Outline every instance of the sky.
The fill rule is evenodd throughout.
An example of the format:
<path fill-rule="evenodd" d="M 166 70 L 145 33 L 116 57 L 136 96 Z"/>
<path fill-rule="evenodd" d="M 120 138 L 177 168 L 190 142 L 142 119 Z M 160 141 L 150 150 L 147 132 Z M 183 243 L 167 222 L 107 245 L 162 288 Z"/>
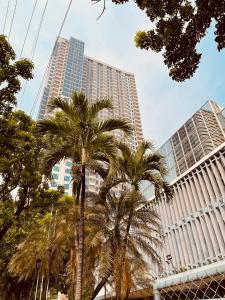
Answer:
<path fill-rule="evenodd" d="M 175 82 L 169 76 L 168 68 L 164 65 L 161 54 L 135 48 L 134 37 L 137 30 L 149 30 L 153 26 L 145 15 L 135 4 L 132 0 L 128 4 L 120 5 L 113 5 L 110 0 L 106 0 L 106 10 L 100 20 L 96 20 L 102 10 L 102 3 L 93 5 L 90 0 L 74 0 L 61 35 L 66 38 L 75 37 L 85 42 L 85 55 L 87 55 L 135 74 L 144 137 L 153 141 L 157 147 L 163 143 L 199 108 L 209 99 L 217 101 L 220 105 L 225 107 L 225 51 L 218 52 L 214 40 L 214 29 L 212 25 L 206 36 L 197 47 L 202 54 L 200 66 L 192 78 L 182 83 Z M 36 97 L 60 27 L 70 0 L 49 0 L 33 60 L 35 67 L 33 80 L 28 82 L 24 91 L 24 96 L 18 95 L 19 103 L 22 99 L 21 108 L 29 113 Z M 18 0 L 17 7 L 11 33 L 10 40 L 17 54 L 19 55 L 35 0 Z M 23 57 L 30 58 L 41 17 L 46 0 L 39 0 L 25 46 Z M 8 1 L 0 0 L 0 31 L 3 31 L 6 9 Z M 10 4 L 5 33 L 8 34 L 12 18 L 14 5 L 16 0 L 11 0 Z"/>

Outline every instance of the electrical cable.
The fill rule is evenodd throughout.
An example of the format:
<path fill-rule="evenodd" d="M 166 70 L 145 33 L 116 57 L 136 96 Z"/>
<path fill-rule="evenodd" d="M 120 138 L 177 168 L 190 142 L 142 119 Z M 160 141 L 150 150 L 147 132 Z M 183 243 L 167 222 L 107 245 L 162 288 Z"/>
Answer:
<path fill-rule="evenodd" d="M 36 48 L 40 33 L 44 18 L 46 11 L 46 10 L 49 0 L 46 0 L 45 6 L 43 11 L 41 19 L 38 30 L 35 41 L 34 46 L 32 52 L 31 59 L 32 61 L 35 53 Z"/>
<path fill-rule="evenodd" d="M 35 109 L 38 101 L 39 99 L 40 94 L 42 90 L 45 79 L 48 72 L 48 70 L 52 60 L 52 55 L 50 59 L 50 60 L 46 67 L 44 75 L 40 85 L 36 96 L 30 112 L 30 116 L 32 116 Z M 59 36 L 60 36 L 64 26 L 70 9 L 72 4 L 73 0 L 70 0 L 70 1 L 67 8 L 66 12 L 61 25 L 58 33 L 56 41 L 58 40 Z"/>
<path fill-rule="evenodd" d="M 13 25 L 15 15 L 17 7 L 18 1 L 19 0 L 15 0 L 14 11 L 13 9 L 13 14 L 10 27 L 8 38 L 8 41 L 10 41 L 10 37 Z"/>
<path fill-rule="evenodd" d="M 69 9 L 70 11 L 71 5 L 73 0 L 70 0 L 69 4 L 66 11 L 65 15 L 60 28 L 57 38 L 57 40 L 60 35 L 64 26 L 66 19 L 68 15 Z"/>
<path fill-rule="evenodd" d="M 27 80 L 25 80 L 22 92 L 20 100 L 18 107 L 20 110 L 22 103 L 24 97 L 27 84 Z"/>
<path fill-rule="evenodd" d="M 3 31 L 3 36 L 5 33 L 5 29 L 8 16 L 9 7 L 11 0 L 8 0 L 8 2 L 6 12 L 4 24 Z"/>
<path fill-rule="evenodd" d="M 30 116 L 32 116 L 36 106 L 38 100 L 41 93 L 44 82 L 46 78 L 47 72 L 50 65 L 51 59 L 50 60 L 45 70 L 45 72 L 40 85 L 36 96 L 35 99 L 35 101 L 34 101 L 30 112 Z"/>
<path fill-rule="evenodd" d="M 31 54 L 31 59 L 30 57 L 31 62 L 33 60 L 36 48 L 40 33 L 44 18 L 46 10 L 49 0 L 46 0 L 43 12 L 42 13 L 41 20 L 39 24 L 38 30 L 36 35 L 33 48 Z M 19 108 L 21 108 L 25 93 L 27 84 L 27 80 L 26 82 L 22 93 L 22 96 L 20 100 Z"/>
<path fill-rule="evenodd" d="M 25 45 L 27 38 L 30 28 L 34 14 L 35 10 L 36 10 L 37 2 L 39 0 L 35 0 L 35 1 L 32 12 L 28 25 L 27 29 L 23 43 L 22 48 L 20 54 L 19 58 L 20 57 L 21 59 Z"/>

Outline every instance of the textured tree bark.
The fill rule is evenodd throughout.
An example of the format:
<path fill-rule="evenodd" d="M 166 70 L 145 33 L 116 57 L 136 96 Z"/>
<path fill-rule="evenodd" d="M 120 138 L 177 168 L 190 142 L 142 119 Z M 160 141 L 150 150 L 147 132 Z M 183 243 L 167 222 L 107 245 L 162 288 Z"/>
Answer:
<path fill-rule="evenodd" d="M 80 209 L 79 231 L 78 233 L 79 237 L 78 242 L 79 240 L 77 259 L 76 282 L 75 297 L 75 300 L 81 300 L 82 296 L 82 284 L 83 270 L 84 250 L 84 212 L 85 192 L 85 166 L 83 163 L 82 168 L 82 173 L 81 190 Z"/>
<path fill-rule="evenodd" d="M 0 242 L 2 240 L 4 236 L 12 225 L 14 223 L 11 222 L 9 222 L 5 224 L 1 227 L 0 232 Z"/>
<path fill-rule="evenodd" d="M 122 278 L 125 261 L 125 258 L 127 246 L 128 237 L 130 228 L 133 215 L 133 210 L 131 209 L 128 220 L 126 231 L 123 244 L 121 256 L 120 265 L 121 267 L 118 281 L 118 285 L 116 291 L 116 300 L 121 300 L 122 298 Z"/>
<path fill-rule="evenodd" d="M 95 299 L 95 298 L 98 294 L 102 288 L 103 288 L 106 283 L 112 272 L 112 270 L 108 271 L 108 272 L 106 276 L 104 276 L 95 289 L 91 298 L 91 300 Z"/>
<path fill-rule="evenodd" d="M 80 194 L 81 187 L 81 183 L 78 183 L 77 187 L 76 200 L 76 204 L 78 205 L 79 204 Z"/>
<path fill-rule="evenodd" d="M 95 299 L 95 298 L 107 282 L 107 281 L 111 275 L 113 271 L 113 261 L 114 255 L 116 251 L 114 243 L 112 241 L 111 246 L 111 252 L 112 260 L 110 266 L 110 268 L 109 268 L 107 273 L 106 274 L 101 280 L 96 287 L 90 299 L 91 300 Z"/>
<path fill-rule="evenodd" d="M 9 221 L 9 222 L 3 225 L 0 230 L 0 241 L 2 240 L 4 236 L 13 224 L 13 221 Z M 25 205 L 25 201 L 23 201 L 18 207 L 14 215 L 14 218 L 17 219 L 21 216 L 20 215 L 24 209 Z"/>

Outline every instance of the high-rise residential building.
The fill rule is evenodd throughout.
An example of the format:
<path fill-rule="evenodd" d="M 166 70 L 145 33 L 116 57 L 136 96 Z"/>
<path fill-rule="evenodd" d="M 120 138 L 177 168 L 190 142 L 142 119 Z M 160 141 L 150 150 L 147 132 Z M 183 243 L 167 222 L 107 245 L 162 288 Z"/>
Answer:
<path fill-rule="evenodd" d="M 100 117 L 123 117 L 128 119 L 134 129 L 133 133 L 128 142 L 133 149 L 136 149 L 137 145 L 141 142 L 143 138 L 140 115 L 138 101 L 137 93 L 134 74 L 122 70 L 92 58 L 85 56 L 84 58 L 82 88 L 88 99 L 93 100 L 105 97 L 109 97 L 112 101 L 114 107 L 113 111 L 103 111 Z M 115 134 L 122 139 L 121 131 Z"/>
<path fill-rule="evenodd" d="M 109 97 L 113 103 L 114 108 L 111 112 L 104 111 L 100 114 L 99 118 L 112 117 L 118 117 L 127 118 L 130 122 L 133 128 L 133 133 L 127 141 L 134 150 L 143 138 L 136 86 L 134 74 L 120 69 L 92 58 L 84 56 L 84 42 L 78 40 L 74 38 L 66 39 L 61 37 L 57 39 L 49 64 L 48 73 L 45 80 L 42 99 L 41 100 L 38 118 L 43 119 L 48 113 L 48 101 L 51 96 L 59 96 L 70 97 L 73 90 L 82 91 L 86 94 L 87 98 L 91 101 L 105 97 Z M 71 175 L 70 177 L 72 161 L 68 160 L 60 163 L 53 168 L 51 186 L 56 187 L 63 184 L 66 192 L 72 193 Z M 98 191 L 100 185 L 101 179 L 98 175 L 89 172 L 87 178 L 87 186 L 90 191 Z M 115 132 L 116 137 L 123 138 L 121 132 Z"/>
<path fill-rule="evenodd" d="M 179 272 L 196 268 L 218 261 L 225 260 L 225 146 L 225 110 L 213 101 L 208 101 L 177 131 L 171 137 L 158 151 L 165 157 L 169 172 L 168 179 L 174 190 L 174 197 L 169 203 L 164 197 L 156 206 L 161 219 L 164 242 L 162 249 L 162 268 L 164 276 L 175 272 Z M 151 188 L 147 188 L 144 192 L 150 196 Z"/>
<path fill-rule="evenodd" d="M 38 119 L 42 119 L 46 116 L 47 112 L 47 105 L 49 97 L 62 96 L 69 97 L 74 90 L 81 91 L 82 76 L 84 55 L 84 42 L 78 40 L 72 37 L 68 40 L 64 38 L 59 37 L 56 42 L 50 60 L 48 68 L 48 72 L 45 80 L 41 102 L 39 108 Z"/>

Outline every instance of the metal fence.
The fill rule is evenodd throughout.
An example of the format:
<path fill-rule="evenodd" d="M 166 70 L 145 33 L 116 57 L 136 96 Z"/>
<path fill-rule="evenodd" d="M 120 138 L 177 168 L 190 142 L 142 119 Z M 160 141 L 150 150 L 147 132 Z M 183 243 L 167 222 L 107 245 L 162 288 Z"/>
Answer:
<path fill-rule="evenodd" d="M 160 292 L 161 296 L 161 299 L 167 300 L 172 299 L 186 300 L 189 299 L 199 299 L 197 300 L 204 299 L 219 299 L 224 298 L 225 300 L 225 274 L 218 274 L 218 275 L 200 279 L 195 281 L 187 282 L 183 284 L 179 285 L 175 285 L 161 290 Z"/>
<path fill-rule="evenodd" d="M 156 280 L 154 287 L 154 300 L 168 300 L 170 299 L 175 300 L 186 300 L 221 299 L 225 299 L 225 261 L 221 261 L 213 264 L 185 272 Z"/>

